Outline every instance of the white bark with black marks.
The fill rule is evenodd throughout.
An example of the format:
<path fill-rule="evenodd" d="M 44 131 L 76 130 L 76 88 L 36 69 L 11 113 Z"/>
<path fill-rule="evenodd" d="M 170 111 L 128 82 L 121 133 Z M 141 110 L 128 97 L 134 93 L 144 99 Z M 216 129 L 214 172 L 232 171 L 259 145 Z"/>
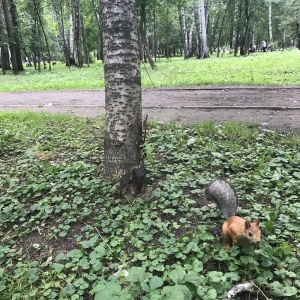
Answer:
<path fill-rule="evenodd" d="M 228 293 L 226 298 L 223 299 L 225 300 L 230 300 L 234 299 L 234 297 L 243 292 L 251 292 L 251 291 L 255 285 L 254 286 L 254 282 L 245 282 L 247 283 L 239 284 L 238 284 L 232 287 L 232 288 Z"/>
<path fill-rule="evenodd" d="M 207 32 L 206 12 L 205 7 L 204 0 L 199 0 L 198 7 L 198 19 L 199 17 L 198 26 L 199 48 L 199 54 L 197 58 L 203 59 L 204 58 L 209 58 L 209 54 L 207 42 L 207 35 L 206 30 Z"/>
<path fill-rule="evenodd" d="M 131 170 L 141 162 L 140 146 L 142 139 L 142 117 L 141 94 L 141 80 L 139 60 L 139 47 L 135 11 L 135 0 L 130 0 L 114 1 L 102 0 L 101 5 L 103 40 L 104 59 L 105 91 L 106 127 L 104 149 L 104 172 L 108 180 L 113 180 L 114 178 L 121 179 L 121 184 L 126 185 L 130 178 Z"/>
<path fill-rule="evenodd" d="M 184 57 L 185 59 L 189 58 L 188 47 L 188 35 L 187 31 L 186 20 L 185 10 L 182 6 L 181 11 L 181 24 L 182 40 L 184 51 Z"/>
<path fill-rule="evenodd" d="M 272 51 L 273 49 L 273 36 L 272 19 L 272 4 L 271 0 L 269 1 L 268 14 L 268 19 L 269 35 L 269 43 L 271 44 L 269 44 L 271 48 Z"/>

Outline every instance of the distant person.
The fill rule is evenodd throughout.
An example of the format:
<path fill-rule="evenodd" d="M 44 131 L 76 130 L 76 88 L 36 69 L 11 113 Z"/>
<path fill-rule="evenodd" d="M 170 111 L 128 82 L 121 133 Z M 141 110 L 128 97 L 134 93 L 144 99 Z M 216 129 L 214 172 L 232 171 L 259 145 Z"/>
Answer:
<path fill-rule="evenodd" d="M 250 43 L 249 51 L 250 53 L 254 53 L 256 50 L 255 43 L 253 46 L 252 43 Z"/>
<path fill-rule="evenodd" d="M 263 39 L 261 46 L 263 52 L 266 52 L 267 46 L 265 41 Z"/>

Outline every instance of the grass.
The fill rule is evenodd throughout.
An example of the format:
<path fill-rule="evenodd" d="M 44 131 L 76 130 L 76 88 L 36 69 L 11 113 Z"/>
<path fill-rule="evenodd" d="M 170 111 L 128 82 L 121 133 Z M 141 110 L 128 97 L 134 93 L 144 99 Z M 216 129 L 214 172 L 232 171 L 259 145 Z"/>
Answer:
<path fill-rule="evenodd" d="M 292 134 L 282 134 L 239 123 L 226 123 L 217 125 L 211 122 L 189 124 L 191 125 L 150 123 L 145 148 L 147 155 L 145 163 L 148 171 L 147 190 L 138 198 L 118 199 L 115 186 L 106 182 L 102 175 L 104 119 L 81 118 L 72 116 L 20 112 L 0 114 L 0 300 L 17 299 L 93 299 L 97 300 L 124 299 L 222 299 L 233 284 L 253 280 L 258 299 L 300 299 L 300 249 L 299 194 L 300 174 L 299 137 Z M 227 54 L 223 57 L 204 60 L 174 58 L 157 60 L 157 70 L 151 70 L 148 65 L 141 65 L 143 87 L 249 84 L 296 85 L 300 83 L 300 51 L 293 50 L 281 52 L 256 53 L 247 57 L 233 57 Z M 220 237 L 220 229 L 223 221 L 219 211 L 207 203 L 203 195 L 205 187 L 211 179 L 220 176 L 228 177 L 236 187 L 240 198 L 239 214 L 249 220 L 261 219 L 262 242 L 254 248 L 232 247 L 229 253 L 225 252 Z M 60 90 L 65 89 L 104 89 L 103 66 L 98 62 L 89 67 L 68 69 L 62 64 L 56 64 L 51 72 L 44 70 L 40 73 L 28 68 L 20 75 L 0 75 L 0 91 Z"/>
<path fill-rule="evenodd" d="M 173 58 L 170 60 L 163 58 L 157 60 L 157 70 L 151 70 L 149 64 L 141 64 L 142 84 L 143 87 L 163 87 L 186 86 L 219 85 L 235 85 L 239 84 L 254 85 L 298 85 L 300 81 L 300 50 L 291 50 L 261 53 L 255 53 L 245 57 L 233 57 L 233 55 L 227 53 L 221 59 L 214 56 L 210 59 L 200 60 L 193 58 L 184 61 L 182 58 Z M 89 67 L 84 67 L 80 69 L 75 68 L 67 69 L 63 63 L 58 63 L 52 67 L 52 71 L 44 70 L 40 73 L 32 69 L 27 67 L 25 71 L 16 76 L 9 72 L 4 76 L 0 74 L 0 92 L 46 90 L 79 90 L 104 89 L 104 75 L 103 66 L 99 61 Z"/>
<path fill-rule="evenodd" d="M 147 190 L 138 198 L 119 199 L 115 193 L 116 187 L 104 181 L 101 170 L 103 157 L 103 120 L 22 112 L 0 114 L 0 299 L 102 299 L 223 299 L 225 294 L 234 284 L 251 280 L 255 282 L 258 299 L 299 299 L 300 261 L 299 191 L 300 157 L 299 152 L 300 140 L 298 136 L 264 130 L 239 123 L 216 124 L 209 122 L 187 125 L 150 123 L 145 148 L 148 155 L 145 162 L 148 172 Z M 207 203 L 203 195 L 205 187 L 211 179 L 222 175 L 230 179 L 236 187 L 240 200 L 239 214 L 250 220 L 261 219 L 262 242 L 252 248 L 232 247 L 229 253 L 225 252 L 220 237 L 220 230 L 223 220 L 218 210 Z"/>

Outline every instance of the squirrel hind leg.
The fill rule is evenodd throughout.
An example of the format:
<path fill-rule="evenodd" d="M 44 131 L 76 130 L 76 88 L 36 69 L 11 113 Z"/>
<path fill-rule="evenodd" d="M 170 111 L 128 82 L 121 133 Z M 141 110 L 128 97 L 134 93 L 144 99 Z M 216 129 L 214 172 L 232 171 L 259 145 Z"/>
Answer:
<path fill-rule="evenodd" d="M 225 249 L 227 252 L 230 248 L 231 238 L 229 234 L 223 234 L 222 232 L 222 236 L 224 244 Z"/>

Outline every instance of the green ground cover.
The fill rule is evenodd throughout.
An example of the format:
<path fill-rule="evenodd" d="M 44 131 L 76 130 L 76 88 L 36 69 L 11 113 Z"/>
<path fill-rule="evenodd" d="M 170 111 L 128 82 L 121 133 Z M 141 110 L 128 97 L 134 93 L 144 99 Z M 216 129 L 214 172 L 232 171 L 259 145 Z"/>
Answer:
<path fill-rule="evenodd" d="M 0 299 L 102 299 L 224 299 L 224 293 L 237 283 L 251 280 L 255 281 L 259 299 L 300 299 L 300 241 L 299 200 L 300 172 L 299 137 L 289 134 L 283 134 L 235 123 L 216 125 L 210 122 L 185 125 L 150 123 L 145 146 L 147 157 L 145 163 L 148 170 L 147 190 L 138 198 L 119 199 L 115 194 L 116 186 L 105 182 L 102 175 L 103 145 L 103 120 L 22 112 L 24 113 L 0 113 Z M 235 185 L 240 198 L 239 214 L 250 220 L 261 219 L 262 242 L 254 247 L 244 249 L 234 246 L 227 254 L 220 238 L 220 230 L 223 219 L 217 208 L 208 206 L 203 195 L 204 188 L 211 179 L 220 176 L 228 177 Z"/>
<path fill-rule="evenodd" d="M 184 60 L 181 58 L 173 58 L 169 60 L 164 58 L 158 59 L 156 63 L 157 67 L 155 70 L 151 70 L 149 64 L 141 64 L 142 84 L 143 87 L 160 87 L 218 85 L 250 84 L 251 85 L 297 85 L 300 81 L 300 50 L 293 50 L 279 51 L 263 53 L 255 53 L 245 57 L 234 57 L 228 53 L 219 58 L 213 56 L 209 59 L 199 60 L 192 58 L 188 60 Z M 78 69 L 76 67 L 68 68 L 63 64 L 58 62 L 56 65 L 52 66 L 52 71 L 44 70 L 40 73 L 31 68 L 26 67 L 25 71 L 16 76 L 9 72 L 4 76 L 0 74 L 0 91 L 23 91 L 46 90 L 77 90 L 104 89 L 104 74 L 102 62 L 97 62 L 89 66 Z"/>

